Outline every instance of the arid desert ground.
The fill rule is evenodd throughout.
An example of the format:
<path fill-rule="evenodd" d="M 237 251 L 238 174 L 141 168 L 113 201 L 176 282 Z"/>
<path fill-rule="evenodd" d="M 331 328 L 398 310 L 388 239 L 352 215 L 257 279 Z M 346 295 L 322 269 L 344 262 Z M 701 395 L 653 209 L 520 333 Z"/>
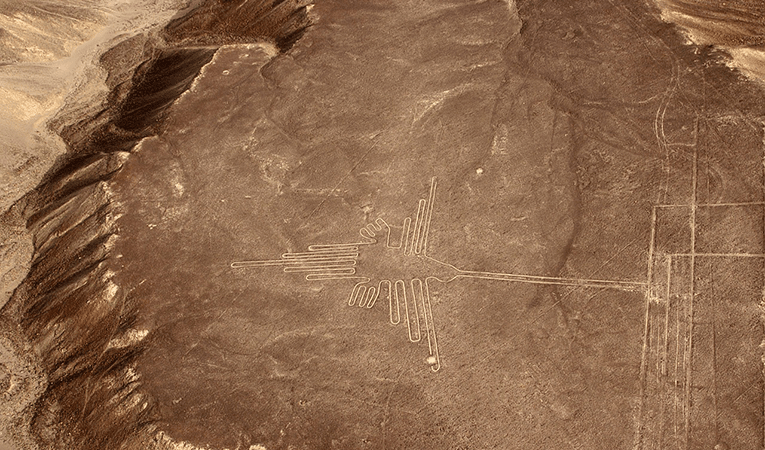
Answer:
<path fill-rule="evenodd" d="M 348 0 L 26 1 L 0 4 L 0 450 L 41 449 L 598 449 L 761 449 L 765 444 L 762 304 L 765 279 L 765 6 L 750 1 L 672 0 Z"/>

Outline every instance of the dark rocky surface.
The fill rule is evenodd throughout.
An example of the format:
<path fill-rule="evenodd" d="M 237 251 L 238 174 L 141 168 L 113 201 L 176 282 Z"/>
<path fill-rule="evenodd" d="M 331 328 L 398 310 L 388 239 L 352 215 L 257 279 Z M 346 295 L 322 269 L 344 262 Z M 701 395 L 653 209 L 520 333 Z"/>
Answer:
<path fill-rule="evenodd" d="M 11 224 L 23 221 L 33 236 L 34 252 L 29 273 L 3 309 L 4 317 L 11 318 L 9 326 L 25 334 L 40 367 L 46 375 L 39 400 L 23 414 L 31 418 L 31 436 L 42 447 L 71 448 L 116 448 L 129 442 L 142 449 L 154 439 L 153 423 L 157 418 L 150 396 L 139 390 L 139 378 L 133 369 L 135 358 L 143 348 L 139 339 L 134 339 L 135 301 L 126 289 L 111 282 L 114 274 L 107 266 L 115 238 L 115 219 L 117 214 L 109 180 L 122 167 L 135 143 L 141 139 L 159 132 L 168 107 L 186 90 L 215 52 L 215 47 L 176 47 L 153 35 L 129 39 L 102 57 L 102 62 L 112 75 L 106 82 L 113 88 L 106 108 L 72 124 L 56 123 L 70 151 L 59 160 L 40 185 L 15 204 L 4 216 L 4 222 Z M 281 30 L 299 34 L 295 27 L 263 29 L 261 39 L 279 39 Z M 20 372 L 11 382 L 12 391 L 24 378 Z"/>
<path fill-rule="evenodd" d="M 61 120 L 54 125 L 70 149 L 39 186 L 5 213 L 4 224 L 24 223 L 35 239 L 30 272 L 2 311 L 1 331 L 21 347 L 21 331 L 34 358 L 24 366 L 30 378 L 36 364 L 48 378 L 30 414 L 32 436 L 42 448 L 456 448 L 762 448 L 763 440 L 762 326 L 764 185 L 762 88 L 722 64 L 723 54 L 713 47 L 689 45 L 653 4 L 615 1 L 347 2 L 326 0 L 310 8 L 299 2 L 204 2 L 157 33 L 128 38 L 101 57 L 110 93 L 106 107 L 73 121 Z M 726 17 L 756 35 L 759 13 L 737 4 Z M 662 1 L 662 10 L 707 17 L 711 5 Z M 419 343 L 407 332 L 406 318 L 420 322 Z M 399 279 L 410 296 L 394 309 Z M 347 304 L 371 301 L 372 286 L 380 290 L 373 308 Z M 756 36 L 738 44 L 756 46 Z"/>

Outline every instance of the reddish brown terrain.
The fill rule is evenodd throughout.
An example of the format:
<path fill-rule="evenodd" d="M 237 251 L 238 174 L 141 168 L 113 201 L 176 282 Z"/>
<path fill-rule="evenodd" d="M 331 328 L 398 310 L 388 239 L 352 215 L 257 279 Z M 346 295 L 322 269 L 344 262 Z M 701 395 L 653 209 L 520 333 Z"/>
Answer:
<path fill-rule="evenodd" d="M 2 310 L 2 332 L 19 369 L 0 370 L 0 388 L 12 402 L 14 381 L 24 379 L 32 407 L 20 404 L 12 429 L 42 448 L 271 449 L 755 449 L 764 447 L 762 324 L 765 204 L 762 85 L 725 65 L 725 54 L 707 40 L 728 51 L 755 48 L 762 12 L 736 3 L 727 10 L 676 2 L 577 1 L 322 1 L 308 7 L 300 2 L 206 2 L 183 13 L 159 31 L 124 39 L 100 58 L 110 92 L 102 110 L 58 126 L 68 150 L 38 186 L 4 215 L 5 228 L 31 234 L 29 272 Z M 715 28 L 693 25 L 706 15 L 717 15 Z M 661 19 L 674 16 L 688 35 Z"/>

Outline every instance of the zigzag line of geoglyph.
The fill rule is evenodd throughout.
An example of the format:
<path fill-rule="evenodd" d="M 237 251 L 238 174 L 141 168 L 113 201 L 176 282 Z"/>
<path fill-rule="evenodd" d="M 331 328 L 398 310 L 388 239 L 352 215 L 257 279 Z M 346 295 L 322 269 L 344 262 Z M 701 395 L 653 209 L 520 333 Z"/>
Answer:
<path fill-rule="evenodd" d="M 306 252 L 282 254 L 280 259 L 266 260 L 240 261 L 231 263 L 232 269 L 282 267 L 284 273 L 303 273 L 306 281 L 356 280 L 347 301 L 348 305 L 369 309 L 375 306 L 380 297 L 387 299 L 390 324 L 397 325 L 405 321 L 409 342 L 420 343 L 424 335 L 429 347 L 427 361 L 432 371 L 437 372 L 441 366 L 429 284 L 433 280 L 448 283 L 459 278 L 470 278 L 538 284 L 611 289 L 646 292 L 649 283 L 631 281 L 567 278 L 534 275 L 486 272 L 462 270 L 450 264 L 439 261 L 428 255 L 428 246 L 438 181 L 435 177 L 431 179 L 430 191 L 427 199 L 420 199 L 414 221 L 409 217 L 405 218 L 401 227 L 392 227 L 384 219 L 379 218 L 359 230 L 361 241 L 351 243 L 321 244 L 310 245 Z M 383 273 L 359 274 L 365 264 Z M 394 229 L 401 236 L 394 240 Z M 364 253 L 371 253 L 372 258 L 364 258 Z"/>

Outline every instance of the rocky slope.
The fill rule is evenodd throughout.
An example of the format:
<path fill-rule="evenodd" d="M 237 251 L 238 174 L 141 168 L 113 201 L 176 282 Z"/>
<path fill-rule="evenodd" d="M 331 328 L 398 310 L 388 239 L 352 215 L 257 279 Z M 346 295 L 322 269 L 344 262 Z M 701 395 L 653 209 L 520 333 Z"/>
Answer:
<path fill-rule="evenodd" d="M 3 177 L 3 208 L 15 203 L 3 216 L 2 275 L 6 302 L 11 289 L 15 289 L 13 299 L 3 308 L 4 330 L 9 348 L 3 353 L 3 373 L 10 375 L 5 416 L 14 421 L 4 424 L 23 436 L 28 425 L 36 444 L 61 448 L 111 448 L 128 439 L 142 439 L 152 409 L 137 400 L 130 361 L 140 349 L 126 333 L 135 314 L 130 302 L 109 279 L 113 276 L 103 265 L 113 240 L 115 212 L 106 182 L 121 166 L 137 141 L 160 131 L 166 110 L 189 86 L 203 65 L 210 61 L 217 45 L 244 40 L 276 43 L 287 49 L 308 25 L 305 5 L 294 2 L 240 2 L 235 10 L 246 17 L 269 12 L 273 19 L 257 28 L 231 17 L 225 25 L 228 5 L 209 1 L 190 16 L 182 15 L 170 20 L 183 5 L 150 4 L 107 4 L 101 22 L 85 28 L 82 22 L 92 16 L 47 4 L 5 9 L 10 23 L 21 23 L 32 10 L 35 20 L 45 22 L 52 14 L 65 30 L 78 29 L 81 46 L 58 34 L 61 28 L 49 26 L 33 36 L 11 28 L 4 36 L 13 43 L 24 42 L 27 53 L 8 53 L 9 64 L 3 67 L 6 90 L 5 145 L 18 145 L 24 152 L 7 151 L 4 170 L 13 176 Z M 206 33 L 216 40 L 203 46 L 186 41 L 186 21 L 199 20 L 200 12 L 217 17 L 217 30 Z M 63 39 L 58 54 L 52 50 L 45 58 L 54 59 L 73 47 L 75 54 L 43 66 L 29 55 L 36 41 L 54 45 L 55 39 L 44 37 L 45 30 Z M 21 84 L 18 79 L 25 70 L 35 75 Z M 22 101 L 32 90 L 35 103 L 27 105 Z M 25 346 L 16 338 L 20 330 L 30 342 Z M 36 183 L 40 184 L 17 201 L 18 195 Z M 43 152 L 30 143 L 33 138 L 45 147 Z M 27 267 L 29 271 L 21 285 L 15 287 Z M 17 108 L 26 108 L 35 114 L 25 114 Z M 99 298 L 97 311 L 89 307 Z M 85 30 L 98 31 L 92 38 Z"/>

